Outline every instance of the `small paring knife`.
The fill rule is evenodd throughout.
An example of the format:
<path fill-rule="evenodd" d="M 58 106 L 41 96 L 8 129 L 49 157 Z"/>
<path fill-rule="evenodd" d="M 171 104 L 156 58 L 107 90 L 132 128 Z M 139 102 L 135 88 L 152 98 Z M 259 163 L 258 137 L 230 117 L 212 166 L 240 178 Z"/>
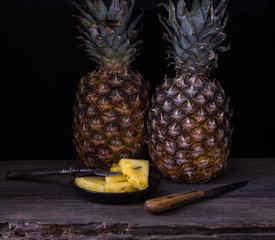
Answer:
<path fill-rule="evenodd" d="M 205 191 L 200 190 L 188 192 L 184 192 L 178 193 L 173 194 L 148 200 L 145 202 L 144 207 L 147 211 L 154 213 L 160 213 L 171 209 L 178 208 L 196 201 L 216 196 L 230 192 L 239 188 L 242 187 L 248 183 L 248 181 L 242 181 L 216 188 Z"/>
<path fill-rule="evenodd" d="M 90 169 L 75 169 L 71 167 L 69 169 L 53 168 L 41 168 L 37 169 L 21 170 L 16 170 L 8 171 L 6 175 L 6 178 L 10 180 L 21 179 L 28 179 L 38 177 L 42 177 L 56 175 L 62 175 L 69 174 L 73 175 L 77 173 L 96 174 L 94 175 L 101 176 L 114 176 L 123 174 L 120 172 L 110 172 L 100 168 Z"/>

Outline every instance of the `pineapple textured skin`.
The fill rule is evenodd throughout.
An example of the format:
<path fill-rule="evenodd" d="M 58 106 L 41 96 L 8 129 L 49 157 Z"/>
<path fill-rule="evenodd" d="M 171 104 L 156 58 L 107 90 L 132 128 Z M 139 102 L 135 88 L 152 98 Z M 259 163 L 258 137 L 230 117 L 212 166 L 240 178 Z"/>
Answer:
<path fill-rule="evenodd" d="M 138 38 L 138 34 L 140 30 L 135 29 L 142 16 L 142 12 L 137 18 L 132 21 L 131 18 L 135 1 L 117 0 L 111 0 L 109 7 L 101 0 L 85 0 L 83 5 L 74 4 L 81 14 L 78 17 L 80 24 L 77 26 L 80 33 L 78 37 L 82 42 L 88 57 L 92 59 L 97 65 L 97 69 L 83 77 L 79 84 L 74 107 L 74 141 L 76 148 L 78 158 L 89 168 L 101 168 L 108 169 L 115 163 L 124 157 L 141 158 L 146 154 L 147 147 L 145 142 L 146 128 L 146 122 L 149 106 L 149 84 L 138 72 L 131 70 L 130 64 L 137 56 L 142 43 Z"/>
<path fill-rule="evenodd" d="M 74 123 L 75 144 L 78 156 L 84 163 L 88 167 L 94 168 L 97 167 L 108 169 L 122 158 L 143 158 L 147 153 L 147 146 L 144 140 L 146 136 L 146 123 L 145 121 L 149 107 L 148 96 L 148 83 L 137 73 L 133 71 L 129 71 L 122 74 L 107 73 L 100 71 L 95 71 L 81 79 L 74 109 L 75 114 Z"/>
<path fill-rule="evenodd" d="M 176 182 L 186 182 L 193 183 L 207 181 L 221 173 L 226 166 L 227 158 L 230 152 L 231 138 L 231 132 L 230 124 L 231 114 L 229 110 L 229 99 L 226 98 L 224 91 L 220 86 L 218 82 L 213 82 L 203 76 L 194 76 L 190 78 L 186 76 L 181 76 L 176 78 L 166 79 L 158 90 L 149 113 L 148 127 L 149 131 L 149 151 L 155 167 L 165 176 Z"/>
<path fill-rule="evenodd" d="M 221 0 L 214 9 L 213 0 L 193 0 L 192 9 L 188 10 L 184 0 L 177 0 L 175 6 L 172 0 L 169 0 L 169 4 L 163 4 L 168 13 L 168 18 L 159 15 L 159 19 L 165 28 L 164 39 L 171 43 L 167 50 L 168 58 L 172 59 L 175 66 L 176 77 L 172 78 L 166 78 L 157 90 L 152 102 L 147 125 L 149 134 L 148 145 L 151 158 L 155 167 L 166 177 L 177 182 L 195 183 L 208 181 L 212 178 L 218 176 L 225 168 L 230 151 L 232 130 L 231 125 L 231 118 L 232 114 L 229 108 L 229 99 L 218 82 L 210 80 L 210 72 L 213 67 L 217 67 L 218 51 L 227 51 L 229 47 L 220 46 L 227 36 L 223 31 L 226 25 L 228 18 L 226 11 L 228 0 Z"/>

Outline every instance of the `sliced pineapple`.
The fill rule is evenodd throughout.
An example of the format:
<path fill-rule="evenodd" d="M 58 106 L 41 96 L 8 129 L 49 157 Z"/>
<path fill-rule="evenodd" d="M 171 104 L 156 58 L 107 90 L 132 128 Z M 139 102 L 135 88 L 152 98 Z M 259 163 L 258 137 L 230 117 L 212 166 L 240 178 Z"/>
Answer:
<path fill-rule="evenodd" d="M 127 181 L 133 185 L 133 187 L 139 190 L 144 190 L 144 189 L 148 188 L 149 184 L 148 185 L 149 167 L 149 161 L 147 160 L 127 159 L 122 159 L 119 161 L 119 165 L 123 174 L 127 180 Z"/>
<path fill-rule="evenodd" d="M 121 172 L 121 167 L 120 169 L 119 163 L 113 163 L 112 167 L 110 168 L 110 172 Z"/>
<path fill-rule="evenodd" d="M 120 174 L 122 175 L 113 176 L 109 176 L 105 177 L 105 181 L 106 183 L 113 182 L 120 182 L 127 181 L 127 180 L 124 175 Z"/>
<path fill-rule="evenodd" d="M 86 190 L 100 192 L 104 192 L 105 178 L 106 177 L 92 176 L 90 177 L 78 177 L 74 180 L 76 185 L 81 188 Z"/>
<path fill-rule="evenodd" d="M 105 183 L 105 192 L 111 193 L 115 193 L 130 192 L 137 191 L 137 189 L 133 187 L 133 186 L 130 182 L 126 181 L 122 182 L 111 182 Z"/>
<path fill-rule="evenodd" d="M 105 177 L 105 181 L 108 182 L 116 182 L 127 181 L 127 179 L 123 176 L 125 175 L 120 174 L 122 175 L 113 176 L 109 176 Z M 119 163 L 113 163 L 113 164 L 109 171 L 112 172 L 121 172 L 121 167 L 120 169 Z"/>
<path fill-rule="evenodd" d="M 149 161 L 145 160 L 129 159 L 121 159 L 118 163 L 114 163 L 112 167 L 110 168 L 110 172 L 122 172 L 122 175 L 102 177 L 97 176 L 85 177 L 79 177 L 75 178 L 75 184 L 79 187 L 88 190 L 92 191 L 114 193 L 131 192 L 145 189 L 148 187 L 149 165 Z"/>

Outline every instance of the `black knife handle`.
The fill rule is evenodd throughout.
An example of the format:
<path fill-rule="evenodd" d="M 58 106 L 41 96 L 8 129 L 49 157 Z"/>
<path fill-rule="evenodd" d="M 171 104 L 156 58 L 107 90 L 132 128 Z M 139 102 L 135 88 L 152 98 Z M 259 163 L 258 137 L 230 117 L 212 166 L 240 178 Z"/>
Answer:
<path fill-rule="evenodd" d="M 66 174 L 71 172 L 63 169 L 57 168 L 42 168 L 40 169 L 21 170 L 14 170 L 7 172 L 6 177 L 6 178 L 10 180 L 15 179 L 25 179 L 38 177 L 45 176 L 57 175 L 62 174 Z"/>

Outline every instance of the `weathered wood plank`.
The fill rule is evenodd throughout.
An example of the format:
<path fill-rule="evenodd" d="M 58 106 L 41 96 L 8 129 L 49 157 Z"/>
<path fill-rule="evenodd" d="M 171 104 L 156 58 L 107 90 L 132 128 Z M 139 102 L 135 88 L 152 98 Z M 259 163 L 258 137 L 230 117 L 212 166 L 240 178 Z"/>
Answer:
<path fill-rule="evenodd" d="M 102 204 L 89 202 L 75 192 L 71 186 L 72 176 L 55 176 L 29 181 L 7 181 L 4 177 L 7 170 L 52 167 L 67 167 L 79 164 L 74 161 L 0 161 L 0 239 L 10 238 L 17 239 L 21 237 L 32 239 L 67 239 L 71 237 L 75 239 L 135 239 L 159 239 L 188 239 L 192 240 L 217 238 L 222 239 L 275 239 L 275 159 L 231 159 L 224 173 L 218 178 L 203 184 L 186 184 L 174 183 L 162 178 L 157 174 L 161 180 L 161 188 L 149 197 L 156 197 L 182 191 L 188 191 L 200 189 L 205 190 L 237 181 L 249 180 L 249 184 L 242 188 L 235 191 L 219 197 L 205 200 L 193 204 L 156 215 L 146 212 L 143 208 L 144 201 L 129 204 L 119 205 Z"/>
<path fill-rule="evenodd" d="M 107 205 L 86 202 L 86 200 L 70 200 L 66 201 L 54 199 L 43 199 L 38 201 L 31 199 L 27 201 L 17 200 L 12 201 L 13 205 L 11 211 L 11 204 L 9 200 L 1 200 L 1 208 L 0 219 L 8 221 L 37 221 L 47 223 L 58 223 L 56 224 L 75 223 L 84 224 L 92 222 L 128 223 L 132 225 L 148 226 L 168 224 L 171 225 L 179 224 L 183 225 L 202 226 L 209 228 L 216 227 L 221 228 L 225 226 L 234 228 L 239 226 L 256 227 L 266 226 L 275 227 L 274 208 L 274 199 L 269 199 L 262 198 L 252 199 L 248 198 L 238 199 L 226 197 L 216 199 L 206 200 L 158 215 L 151 214 L 143 210 L 143 206 L 142 202 L 133 204 L 128 204 L 123 206 L 117 205 Z"/>

